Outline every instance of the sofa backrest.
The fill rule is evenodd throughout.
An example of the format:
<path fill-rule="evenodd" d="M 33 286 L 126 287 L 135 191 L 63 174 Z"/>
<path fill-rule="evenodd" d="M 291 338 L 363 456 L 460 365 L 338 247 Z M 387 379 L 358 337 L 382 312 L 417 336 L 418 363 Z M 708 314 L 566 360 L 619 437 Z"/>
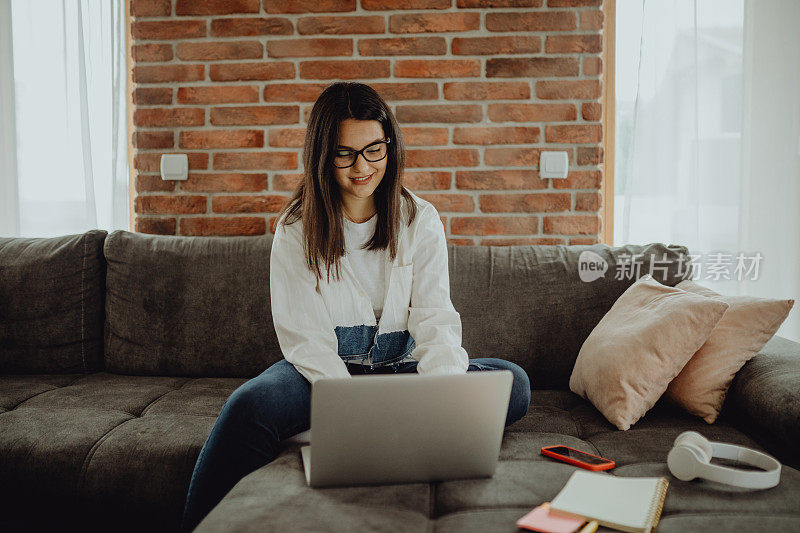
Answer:
<path fill-rule="evenodd" d="M 462 345 L 471 357 L 495 357 L 516 362 L 528 373 L 533 389 L 566 389 L 581 346 L 592 330 L 624 291 L 638 278 L 649 273 L 659 282 L 672 287 L 692 274 L 687 247 L 657 244 L 611 247 L 605 244 L 585 245 L 524 245 L 496 247 L 472 246 L 449 246 L 449 260 L 451 299 L 462 320 Z M 604 264 L 608 266 L 603 276 L 591 281 L 583 281 L 579 271 L 579 262 Z"/>
<path fill-rule="evenodd" d="M 106 266 L 102 250 L 107 231 L 93 230 L 86 233 L 48 238 L 0 238 L 0 373 L 87 373 L 103 370 L 103 318 Z"/>
<path fill-rule="evenodd" d="M 106 310 L 106 368 L 112 372 L 135 374 L 253 377 L 282 358 L 273 325 L 269 300 L 269 254 L 273 235 L 254 237 L 213 237 L 157 236 L 115 231 L 106 239 L 105 254 L 108 264 Z M 689 275 L 688 264 L 679 261 L 689 253 L 685 247 L 656 244 L 615 247 L 600 244 L 588 246 L 519 245 L 506 247 L 448 246 L 451 298 L 462 319 L 463 345 L 471 357 L 500 357 L 520 364 L 528 373 L 535 388 L 565 388 L 583 341 L 620 295 L 640 276 L 650 272 L 661 283 L 673 286 Z M 582 252 L 592 252 L 609 266 L 604 276 L 592 281 L 582 281 L 578 269 Z M 626 263 L 639 267 L 617 277 L 618 268 Z"/>

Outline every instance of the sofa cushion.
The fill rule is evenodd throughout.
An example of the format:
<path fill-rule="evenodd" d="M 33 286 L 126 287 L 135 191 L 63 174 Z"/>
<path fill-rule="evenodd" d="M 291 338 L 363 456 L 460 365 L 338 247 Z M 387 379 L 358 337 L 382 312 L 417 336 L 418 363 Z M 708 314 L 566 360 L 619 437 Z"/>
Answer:
<path fill-rule="evenodd" d="M 102 230 L 92 230 L 85 233 L 49 238 L 0 238 L 0 351 L 0 373 L 56 373 L 93 372 L 103 369 L 103 326 L 106 265 L 101 251 L 107 232 Z"/>
<path fill-rule="evenodd" d="M 104 250 L 108 264 L 105 343 L 106 349 L 106 369 L 111 372 L 138 375 L 253 377 L 282 358 L 273 324 L 269 302 L 269 254 L 272 236 L 244 237 L 180 237 L 137 234 L 125 231 L 115 231 L 109 235 Z"/>
<path fill-rule="evenodd" d="M 692 275 L 686 246 L 655 244 L 612 247 L 604 244 L 588 245 L 537 245 L 501 247 L 471 246 L 449 246 L 451 299 L 462 320 L 462 345 L 471 357 L 497 357 L 517 363 L 528 373 L 533 389 L 567 389 L 570 375 L 583 342 L 624 291 L 638 278 L 649 273 L 660 283 L 671 287 Z M 608 265 L 604 275 L 591 281 L 584 281 L 579 272 L 580 257 Z"/>

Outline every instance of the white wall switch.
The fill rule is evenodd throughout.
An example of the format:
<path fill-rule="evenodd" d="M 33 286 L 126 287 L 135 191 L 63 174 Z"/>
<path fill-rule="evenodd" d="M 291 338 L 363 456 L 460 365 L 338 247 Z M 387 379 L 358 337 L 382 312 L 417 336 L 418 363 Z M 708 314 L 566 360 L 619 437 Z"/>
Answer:
<path fill-rule="evenodd" d="M 568 156 L 566 151 L 544 151 L 540 153 L 539 172 L 540 178 L 547 178 L 566 179 L 568 172 Z"/>
<path fill-rule="evenodd" d="M 188 176 L 188 154 L 162 154 L 160 165 L 160 168 L 162 180 L 187 180 Z"/>

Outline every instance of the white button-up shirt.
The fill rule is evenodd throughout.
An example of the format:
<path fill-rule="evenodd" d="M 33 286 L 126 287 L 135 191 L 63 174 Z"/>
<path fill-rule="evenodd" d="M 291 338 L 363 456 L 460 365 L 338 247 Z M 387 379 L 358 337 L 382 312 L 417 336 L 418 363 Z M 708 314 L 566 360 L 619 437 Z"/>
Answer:
<path fill-rule="evenodd" d="M 385 261 L 387 289 L 381 318 L 377 321 L 370 300 L 360 287 L 346 256 L 341 258 L 340 280 L 327 279 L 324 266 L 319 281 L 306 264 L 302 238 L 302 219 L 286 227 L 282 223 L 286 214 L 277 223 L 270 256 L 270 302 L 275 329 L 283 355 L 311 383 L 320 378 L 351 378 L 344 360 L 367 354 L 376 365 L 397 361 L 408 355 L 418 362 L 417 371 L 421 374 L 458 374 L 467 372 L 469 357 L 461 345 L 462 331 L 461 320 L 450 299 L 447 245 L 444 230 L 438 212 L 431 203 L 411 193 L 419 208 L 414 221 L 408 226 L 404 197 L 397 254 L 393 262 Z"/>

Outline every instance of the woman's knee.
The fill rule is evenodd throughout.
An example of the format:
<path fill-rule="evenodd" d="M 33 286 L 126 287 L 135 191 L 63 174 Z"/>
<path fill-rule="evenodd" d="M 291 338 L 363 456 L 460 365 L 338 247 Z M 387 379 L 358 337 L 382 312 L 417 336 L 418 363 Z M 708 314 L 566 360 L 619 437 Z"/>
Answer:
<path fill-rule="evenodd" d="M 263 416 L 269 418 L 273 412 L 290 409 L 296 404 L 303 404 L 310 401 L 310 386 L 303 376 L 298 373 L 288 361 L 282 360 L 275 364 L 258 376 L 249 380 L 241 385 L 229 396 L 224 405 L 221 414 L 240 422 L 256 421 Z"/>

